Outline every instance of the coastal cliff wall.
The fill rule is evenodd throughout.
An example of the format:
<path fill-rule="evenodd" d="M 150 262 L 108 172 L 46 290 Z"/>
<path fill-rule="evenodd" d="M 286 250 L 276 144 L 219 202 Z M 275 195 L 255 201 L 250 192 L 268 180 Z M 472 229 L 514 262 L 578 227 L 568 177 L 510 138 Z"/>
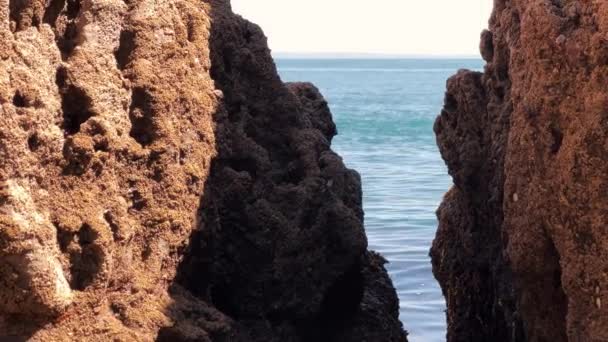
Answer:
<path fill-rule="evenodd" d="M 483 73 L 462 70 L 448 81 L 444 108 L 435 125 L 438 144 L 455 184 L 446 195 L 438 211 L 440 225 L 432 249 L 433 267 L 447 300 L 448 341 L 608 341 L 608 214 L 608 59 L 608 1 L 495 0 L 489 29 L 481 36 L 481 53 L 487 64 Z"/>
<path fill-rule="evenodd" d="M 406 334 L 398 318 L 398 298 L 379 255 L 368 251 L 364 230 L 360 178 L 329 148 L 336 131 L 326 102 L 312 84 L 282 84 L 260 28 L 233 14 L 228 1 L 158 0 L 1 0 L 0 5 L 0 119 L 0 340 L 65 341 L 406 341 Z"/>

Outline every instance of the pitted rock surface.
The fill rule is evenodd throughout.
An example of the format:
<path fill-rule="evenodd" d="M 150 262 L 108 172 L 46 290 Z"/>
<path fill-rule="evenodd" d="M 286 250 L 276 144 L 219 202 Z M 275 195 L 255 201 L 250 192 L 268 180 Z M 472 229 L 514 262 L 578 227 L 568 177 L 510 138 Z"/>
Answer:
<path fill-rule="evenodd" d="M 440 225 L 431 253 L 436 277 L 441 283 L 448 305 L 448 341 L 602 341 L 608 339 L 608 232 L 605 228 L 608 212 L 606 197 L 607 154 L 608 66 L 608 3 L 604 1 L 559 1 L 497 0 L 488 30 L 481 35 L 481 53 L 487 64 L 483 73 L 461 71 L 449 80 L 444 108 L 435 125 L 438 144 L 454 181 L 454 186 L 446 195 L 438 213 Z"/>
<path fill-rule="evenodd" d="M 157 0 L 5 0 L 0 3 L 0 38 L 5 46 L 0 53 L 0 339 L 43 341 L 317 341 L 406 341 L 406 335 L 398 318 L 398 300 L 380 256 L 368 251 L 364 230 L 360 178 L 329 148 L 336 131 L 326 102 L 312 84 L 284 84 L 279 78 L 261 29 L 233 14 L 227 1 Z"/>

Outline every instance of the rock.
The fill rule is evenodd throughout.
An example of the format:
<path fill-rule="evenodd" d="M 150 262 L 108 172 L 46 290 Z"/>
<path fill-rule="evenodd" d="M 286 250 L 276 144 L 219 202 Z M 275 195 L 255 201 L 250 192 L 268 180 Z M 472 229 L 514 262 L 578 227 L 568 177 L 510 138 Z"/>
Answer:
<path fill-rule="evenodd" d="M 608 338 L 608 310 L 602 303 L 607 295 L 603 288 L 608 272 L 608 233 L 604 227 L 608 211 L 606 197 L 608 166 L 606 118 L 608 99 L 606 92 L 608 49 L 603 42 L 608 29 L 608 3 L 591 4 L 579 1 L 512 1 L 498 0 L 490 22 L 493 54 L 483 53 L 488 62 L 483 74 L 463 70 L 449 80 L 444 108 L 435 125 L 438 145 L 454 180 L 454 186 L 446 195 L 438 211 L 440 225 L 431 251 L 434 272 L 447 299 L 448 341 L 600 341 Z M 491 46 L 486 40 L 481 46 Z"/>
<path fill-rule="evenodd" d="M 493 36 L 491 31 L 485 30 L 484 30 L 481 35 L 480 46 L 480 50 L 482 58 L 487 62 L 492 61 L 494 52 L 493 41 Z"/>
<path fill-rule="evenodd" d="M 0 57 L 0 340 L 62 341 L 66 339 L 82 341 L 118 340 L 131 341 L 406 341 L 406 334 L 398 318 L 398 298 L 379 256 L 366 250 L 359 174 L 347 168 L 329 146 L 336 131 L 326 101 L 312 84 L 282 84 L 260 28 L 231 13 L 229 1 L 119 1 L 7 1 L 0 4 L 0 36 L 5 48 Z"/>

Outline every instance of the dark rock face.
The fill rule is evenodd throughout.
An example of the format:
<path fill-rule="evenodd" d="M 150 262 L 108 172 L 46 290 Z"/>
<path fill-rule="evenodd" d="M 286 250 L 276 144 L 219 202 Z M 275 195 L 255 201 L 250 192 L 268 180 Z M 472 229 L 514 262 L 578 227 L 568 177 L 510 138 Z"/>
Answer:
<path fill-rule="evenodd" d="M 509 104 L 494 98 L 496 111 L 491 118 L 486 110 L 490 100 L 482 86 L 483 74 L 462 70 L 449 80 L 445 107 L 435 126 L 438 144 L 452 176 L 455 185 L 446 195 L 437 213 L 440 224 L 431 252 L 434 273 L 443 288 L 448 307 L 448 341 L 470 341 L 483 340 L 490 337 L 507 340 L 517 328 L 510 270 L 503 255 L 501 230 L 502 218 L 502 185 L 504 181 L 503 167 L 506 138 L 508 131 Z"/>
<path fill-rule="evenodd" d="M 608 275 L 608 236 L 602 224 L 607 219 L 608 205 L 602 192 L 607 172 L 604 121 L 608 100 L 605 90 L 608 75 L 605 43 L 608 31 L 608 4 L 583 1 L 517 1 L 497 0 L 490 22 L 490 30 L 482 34 L 480 47 L 482 55 L 487 62 L 484 73 L 461 71 L 448 81 L 444 108 L 435 125 L 438 144 L 455 184 L 446 195 L 438 211 L 440 225 L 431 252 L 434 273 L 441 285 L 448 304 L 448 341 L 601 341 L 608 338 L 607 292 L 605 286 Z"/>
<path fill-rule="evenodd" d="M 404 341 L 405 335 L 398 320 L 398 299 L 382 265 L 386 262 L 379 256 L 366 252 L 367 240 L 364 233 L 360 177 L 356 172 L 345 167 L 340 157 L 330 150 L 330 143 L 336 131 L 327 103 L 313 85 L 303 83 L 283 84 L 278 77 L 262 32 L 258 27 L 216 8 L 211 39 L 212 76 L 223 95 L 223 105 L 216 115 L 218 150 L 202 202 L 201 228 L 183 265 L 180 283 L 194 293 L 205 298 L 242 325 L 249 335 L 247 340 L 272 341 L 355 341 L 371 340 Z"/>
<path fill-rule="evenodd" d="M 363 221 L 360 176 L 329 148 L 336 129 L 325 100 L 312 84 L 285 84 L 280 80 L 261 29 L 232 13 L 229 1 L 71 1 L 10 1 L 0 4 L 0 38 L 9 48 L 0 57 L 0 116 L 0 340 L 62 341 L 66 339 L 82 341 L 406 341 L 406 333 L 398 319 L 398 298 L 385 269 L 385 259 L 368 250 Z"/>

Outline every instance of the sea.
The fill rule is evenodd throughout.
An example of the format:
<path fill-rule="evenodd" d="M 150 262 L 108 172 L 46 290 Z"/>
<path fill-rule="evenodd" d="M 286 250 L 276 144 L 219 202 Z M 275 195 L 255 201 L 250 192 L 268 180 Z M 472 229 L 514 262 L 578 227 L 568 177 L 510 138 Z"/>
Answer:
<path fill-rule="evenodd" d="M 389 261 L 387 267 L 400 299 L 400 318 L 409 332 L 410 342 L 433 342 L 445 341 L 446 328 L 445 301 L 440 288 L 433 276 L 429 252 L 438 224 L 435 212 L 444 194 L 453 184 L 438 150 L 433 130 L 433 124 L 442 107 L 447 79 L 460 69 L 483 70 L 483 62 L 479 59 L 290 59 L 276 59 L 277 67 L 283 82 L 306 81 L 314 83 L 326 97 L 339 131 L 331 147 L 344 158 L 347 167 L 356 169 L 362 176 L 364 198 L 365 222 L 370 248 L 383 254 Z"/>

